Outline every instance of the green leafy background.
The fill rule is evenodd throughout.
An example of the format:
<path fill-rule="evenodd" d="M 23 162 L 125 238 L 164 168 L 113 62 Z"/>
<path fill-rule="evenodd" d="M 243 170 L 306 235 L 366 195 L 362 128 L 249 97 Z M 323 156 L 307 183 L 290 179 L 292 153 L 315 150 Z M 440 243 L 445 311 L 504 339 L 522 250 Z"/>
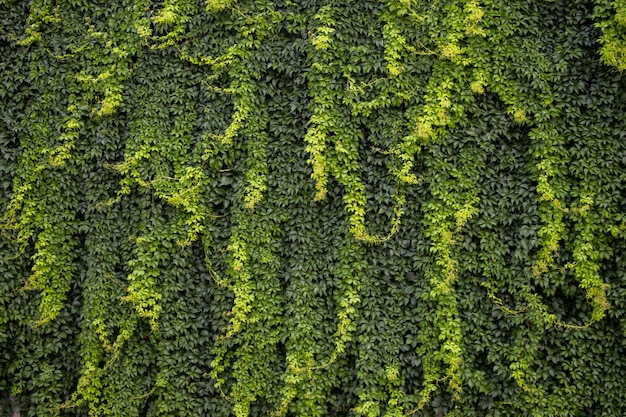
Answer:
<path fill-rule="evenodd" d="M 4 416 L 233 416 L 621 416 L 626 414 L 626 120 L 626 1 L 438 0 L 333 1 L 141 0 L 0 0 L 0 413 Z"/>

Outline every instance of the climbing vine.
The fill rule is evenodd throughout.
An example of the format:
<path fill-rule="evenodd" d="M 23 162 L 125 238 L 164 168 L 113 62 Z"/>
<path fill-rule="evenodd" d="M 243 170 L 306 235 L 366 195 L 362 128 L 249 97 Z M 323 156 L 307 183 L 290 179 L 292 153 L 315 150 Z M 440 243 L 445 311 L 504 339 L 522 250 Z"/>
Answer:
<path fill-rule="evenodd" d="M 383 0 L 373 1 L 122 0 L 118 2 L 0 1 L 0 251 L 0 410 L 35 416 L 72 415 L 90 416 L 261 415 L 288 416 L 622 415 L 626 407 L 624 345 L 625 232 L 624 33 L 626 6 L 622 1 Z"/>

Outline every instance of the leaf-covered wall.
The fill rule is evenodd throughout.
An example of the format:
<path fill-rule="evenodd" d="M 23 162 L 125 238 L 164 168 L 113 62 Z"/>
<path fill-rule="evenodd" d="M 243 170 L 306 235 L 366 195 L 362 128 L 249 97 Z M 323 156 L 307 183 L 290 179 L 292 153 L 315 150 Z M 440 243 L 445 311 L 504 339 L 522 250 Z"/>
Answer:
<path fill-rule="evenodd" d="M 0 0 L 0 415 L 5 416 L 347 416 L 624 416 L 626 411 L 626 78 L 626 4 L 623 0 L 380 0 L 239 0 Z"/>

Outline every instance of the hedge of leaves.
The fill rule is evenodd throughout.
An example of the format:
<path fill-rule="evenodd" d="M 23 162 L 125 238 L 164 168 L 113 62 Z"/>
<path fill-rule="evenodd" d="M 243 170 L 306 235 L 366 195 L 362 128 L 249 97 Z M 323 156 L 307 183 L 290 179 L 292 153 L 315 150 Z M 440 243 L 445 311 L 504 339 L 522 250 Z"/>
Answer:
<path fill-rule="evenodd" d="M 345 0 L 164 0 L 0 0 L 0 412 L 4 416 L 250 416 L 624 416 L 626 412 L 626 78 L 626 4 L 625 0 Z"/>

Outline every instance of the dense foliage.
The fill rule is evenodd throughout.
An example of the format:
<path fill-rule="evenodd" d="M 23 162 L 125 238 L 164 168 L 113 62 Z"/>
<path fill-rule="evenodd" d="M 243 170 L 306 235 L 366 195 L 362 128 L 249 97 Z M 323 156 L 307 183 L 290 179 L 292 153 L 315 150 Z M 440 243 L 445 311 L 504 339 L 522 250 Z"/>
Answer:
<path fill-rule="evenodd" d="M 624 416 L 626 405 L 626 78 L 626 0 L 505 0 L 304 0 L 300 1 L 240 0 L 0 0 L 0 414 L 28 416 L 461 416 Z"/>

